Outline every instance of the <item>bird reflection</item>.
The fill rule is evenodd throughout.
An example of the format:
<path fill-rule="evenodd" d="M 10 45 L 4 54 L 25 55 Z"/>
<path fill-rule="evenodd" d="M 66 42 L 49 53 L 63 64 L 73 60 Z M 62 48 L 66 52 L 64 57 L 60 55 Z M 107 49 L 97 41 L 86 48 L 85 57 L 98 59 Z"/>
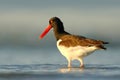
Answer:
<path fill-rule="evenodd" d="M 63 73 L 74 72 L 83 72 L 84 70 L 84 68 L 74 67 L 70 68 L 63 68 L 59 69 L 59 72 Z"/>

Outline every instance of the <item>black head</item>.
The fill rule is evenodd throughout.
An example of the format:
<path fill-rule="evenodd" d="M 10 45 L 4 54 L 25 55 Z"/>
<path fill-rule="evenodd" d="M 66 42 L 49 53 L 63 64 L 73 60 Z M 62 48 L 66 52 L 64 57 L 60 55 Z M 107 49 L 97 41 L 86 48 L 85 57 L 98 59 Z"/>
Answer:
<path fill-rule="evenodd" d="M 63 24 L 61 20 L 57 17 L 53 17 L 49 20 L 49 23 L 52 27 L 52 25 L 55 26 L 52 24 Z"/>
<path fill-rule="evenodd" d="M 52 17 L 49 21 L 49 23 L 55 30 L 59 32 L 64 31 L 64 27 L 62 21 L 57 17 Z"/>
<path fill-rule="evenodd" d="M 48 32 L 52 27 L 54 32 L 54 33 L 57 40 L 61 37 L 59 36 L 62 36 L 64 34 L 70 34 L 64 31 L 64 27 L 62 21 L 57 17 L 52 17 L 49 21 L 49 25 L 48 26 L 40 36 L 40 38 L 43 38 Z"/>

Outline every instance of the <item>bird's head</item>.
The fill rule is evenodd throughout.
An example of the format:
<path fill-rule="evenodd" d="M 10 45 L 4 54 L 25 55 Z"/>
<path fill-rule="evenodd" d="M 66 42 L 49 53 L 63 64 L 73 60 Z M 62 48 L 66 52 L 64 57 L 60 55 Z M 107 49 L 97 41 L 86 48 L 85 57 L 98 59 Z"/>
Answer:
<path fill-rule="evenodd" d="M 49 32 L 51 28 L 54 28 L 54 30 L 60 33 L 60 32 L 64 31 L 64 29 L 62 21 L 57 17 L 52 17 L 49 21 L 49 25 L 47 27 L 40 36 L 40 40 L 41 39 Z"/>
<path fill-rule="evenodd" d="M 53 27 L 58 26 L 62 24 L 61 20 L 57 17 L 52 17 L 49 21 L 49 26 L 50 24 L 52 28 Z"/>

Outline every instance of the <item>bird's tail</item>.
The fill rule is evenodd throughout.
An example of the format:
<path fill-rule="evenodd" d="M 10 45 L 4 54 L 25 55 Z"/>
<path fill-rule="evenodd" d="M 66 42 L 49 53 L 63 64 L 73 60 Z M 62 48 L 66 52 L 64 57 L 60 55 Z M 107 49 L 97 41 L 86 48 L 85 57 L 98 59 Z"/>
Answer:
<path fill-rule="evenodd" d="M 108 48 L 106 48 L 102 45 L 98 45 L 96 46 L 100 49 L 102 49 L 106 50 Z"/>
<path fill-rule="evenodd" d="M 109 42 L 103 42 L 103 44 L 109 44 Z"/>

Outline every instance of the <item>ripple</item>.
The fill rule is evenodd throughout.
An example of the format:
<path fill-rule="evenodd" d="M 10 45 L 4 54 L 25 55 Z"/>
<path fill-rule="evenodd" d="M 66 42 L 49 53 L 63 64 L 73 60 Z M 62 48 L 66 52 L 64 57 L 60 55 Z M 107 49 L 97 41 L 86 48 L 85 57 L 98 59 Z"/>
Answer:
<path fill-rule="evenodd" d="M 28 65 L 0 65 L 0 79 L 1 77 L 3 78 L 14 77 L 12 78 L 17 77 L 45 77 L 45 76 L 49 77 L 53 76 L 54 77 L 58 76 L 56 77 L 66 77 L 68 76 L 70 78 L 79 77 L 79 78 L 83 77 L 81 78 L 86 78 L 86 76 L 93 78 L 97 78 L 96 79 L 99 77 L 100 78 L 109 78 L 109 79 L 114 77 L 119 78 L 120 78 L 120 65 L 109 65 L 105 64 L 107 65 L 90 64 L 86 64 L 86 67 L 84 69 L 78 68 L 80 67 L 67 68 L 65 64 L 32 64 Z"/>

